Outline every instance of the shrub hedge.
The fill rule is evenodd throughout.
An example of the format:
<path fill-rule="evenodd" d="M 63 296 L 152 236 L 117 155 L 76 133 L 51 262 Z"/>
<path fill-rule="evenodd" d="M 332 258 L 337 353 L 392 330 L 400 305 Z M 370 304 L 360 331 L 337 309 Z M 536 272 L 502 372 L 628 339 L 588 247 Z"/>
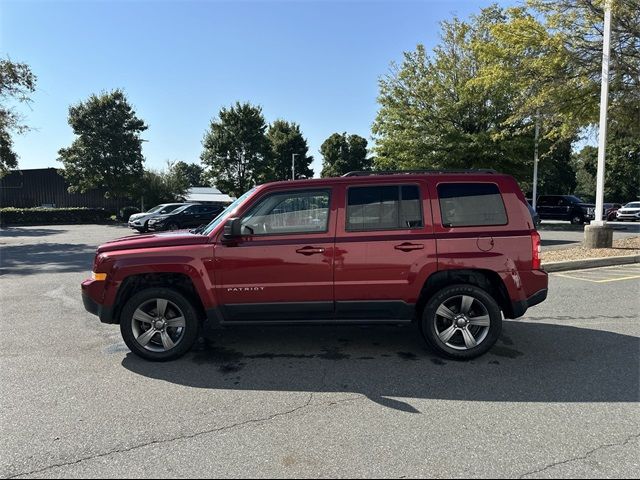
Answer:
<path fill-rule="evenodd" d="M 134 206 L 127 206 L 120 209 L 120 214 L 119 218 L 123 221 L 128 221 L 130 216 L 137 213 L 140 213 L 140 209 Z"/>
<path fill-rule="evenodd" d="M 99 208 L 21 208 L 8 207 L 4 208 L 0 208 L 0 225 L 40 225 L 63 224 L 78 224 L 105 223 L 110 220 L 110 214 L 107 210 Z"/>

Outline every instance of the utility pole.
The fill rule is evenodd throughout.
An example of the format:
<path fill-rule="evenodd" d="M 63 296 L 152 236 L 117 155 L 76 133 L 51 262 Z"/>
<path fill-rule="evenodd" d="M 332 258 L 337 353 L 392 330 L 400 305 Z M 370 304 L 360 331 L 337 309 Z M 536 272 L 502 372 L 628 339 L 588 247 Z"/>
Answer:
<path fill-rule="evenodd" d="M 298 154 L 293 153 L 292 156 L 292 180 L 295 180 L 295 157 L 300 155 Z"/>
<path fill-rule="evenodd" d="M 534 147 L 534 167 L 533 182 L 532 205 L 533 211 L 537 211 L 537 197 L 538 175 L 538 168 L 539 140 L 539 131 L 540 129 L 539 110 L 536 110 L 535 132 Z"/>
<path fill-rule="evenodd" d="M 609 80 L 610 41 L 611 33 L 611 0 L 605 0 L 603 46 L 601 90 L 599 136 L 595 215 L 595 220 L 585 228 L 585 246 L 592 248 L 607 248 L 612 246 L 613 232 L 611 228 L 607 227 L 606 223 L 603 219 L 604 187 L 605 177 L 605 161 L 607 134 L 608 86 Z"/>

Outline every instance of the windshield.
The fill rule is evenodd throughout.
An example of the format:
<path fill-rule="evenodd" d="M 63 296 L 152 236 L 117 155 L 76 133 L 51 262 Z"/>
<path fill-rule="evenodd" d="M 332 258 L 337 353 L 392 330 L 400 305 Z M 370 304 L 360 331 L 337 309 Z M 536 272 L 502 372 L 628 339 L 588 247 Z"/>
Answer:
<path fill-rule="evenodd" d="M 239 197 L 233 202 L 206 226 L 202 232 L 203 235 L 208 235 L 234 211 L 255 189 L 254 187 Z"/>
<path fill-rule="evenodd" d="M 625 208 L 640 208 L 640 202 L 632 202 L 625 205 Z"/>
<path fill-rule="evenodd" d="M 181 212 L 192 206 L 191 204 L 186 204 L 188 205 L 179 205 L 178 207 L 167 212 L 166 213 L 176 214 Z"/>
<path fill-rule="evenodd" d="M 581 198 L 571 195 L 573 196 L 567 196 L 567 198 L 574 202 L 579 203 L 585 203 Z"/>
<path fill-rule="evenodd" d="M 172 212 L 182 205 L 179 204 L 175 204 L 171 205 L 168 205 L 161 209 L 159 213 L 162 214 L 166 214 Z"/>
<path fill-rule="evenodd" d="M 160 204 L 162 205 L 158 205 L 148 210 L 146 213 L 155 213 L 157 212 L 164 207 L 166 206 L 164 205 Z"/>

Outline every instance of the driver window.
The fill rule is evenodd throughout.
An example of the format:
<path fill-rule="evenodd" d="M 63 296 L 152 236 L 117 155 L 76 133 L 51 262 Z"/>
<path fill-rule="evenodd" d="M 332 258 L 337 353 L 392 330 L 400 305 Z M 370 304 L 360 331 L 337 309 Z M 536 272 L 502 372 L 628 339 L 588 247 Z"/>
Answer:
<path fill-rule="evenodd" d="M 260 201 L 242 220 L 242 235 L 265 235 L 327 232 L 328 223 L 330 196 L 329 191 L 324 190 L 320 191 L 295 191 L 269 195 Z"/>

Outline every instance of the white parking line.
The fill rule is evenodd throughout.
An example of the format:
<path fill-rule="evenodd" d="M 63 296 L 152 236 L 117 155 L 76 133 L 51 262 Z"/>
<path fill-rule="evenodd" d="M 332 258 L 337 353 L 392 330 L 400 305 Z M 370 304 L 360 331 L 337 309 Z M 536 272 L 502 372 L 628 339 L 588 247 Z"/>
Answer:
<path fill-rule="evenodd" d="M 595 268 L 596 269 L 580 270 L 563 273 L 557 273 L 551 274 L 556 276 L 594 283 L 606 283 L 625 280 L 640 279 L 640 266 L 635 264 L 627 266 L 619 266 Z"/>

